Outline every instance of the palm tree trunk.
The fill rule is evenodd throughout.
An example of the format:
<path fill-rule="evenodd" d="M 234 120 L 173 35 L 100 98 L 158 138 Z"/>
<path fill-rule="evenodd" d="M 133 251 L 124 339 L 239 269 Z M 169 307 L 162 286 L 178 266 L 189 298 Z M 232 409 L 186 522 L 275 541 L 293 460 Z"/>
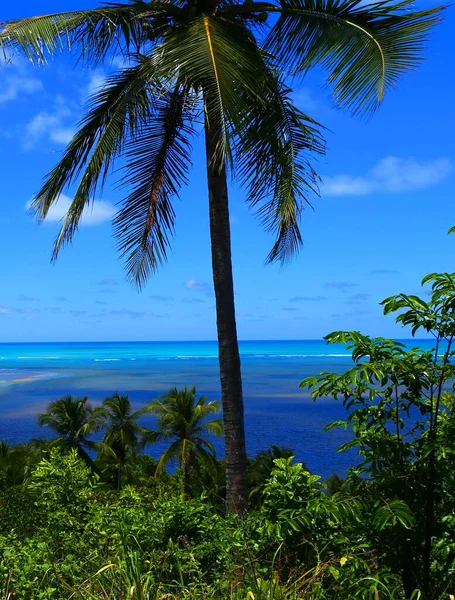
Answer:
<path fill-rule="evenodd" d="M 208 180 L 211 243 L 213 278 L 216 303 L 218 343 L 223 414 L 225 435 L 226 469 L 226 501 L 228 511 L 240 514 L 246 509 L 247 490 L 246 483 L 246 454 L 241 369 L 238 345 L 235 311 L 231 251 L 227 180 L 225 167 L 219 165 L 216 155 L 221 135 L 220 127 L 209 123 L 206 116 L 205 123 L 206 157 Z"/>

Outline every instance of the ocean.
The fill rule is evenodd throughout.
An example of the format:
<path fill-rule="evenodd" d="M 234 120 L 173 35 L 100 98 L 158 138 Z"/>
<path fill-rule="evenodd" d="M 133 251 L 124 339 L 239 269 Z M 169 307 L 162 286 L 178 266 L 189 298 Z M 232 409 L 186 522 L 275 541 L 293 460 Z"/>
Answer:
<path fill-rule="evenodd" d="M 128 394 L 135 408 L 162 395 L 173 386 L 196 386 L 198 394 L 205 395 L 210 399 L 219 399 L 220 393 L 216 342 L 102 342 L 96 343 L 58 343 L 0 344 L 0 439 L 15 443 L 49 435 L 47 431 L 36 424 L 36 414 L 45 410 L 48 402 L 64 395 L 88 396 L 94 406 L 112 393 Z M 245 421 L 248 453 L 251 457 L 273 444 L 293 448 L 297 460 L 304 462 L 311 471 L 325 477 L 335 472 L 341 475 L 356 461 L 355 454 L 336 453 L 337 448 L 349 438 L 349 432 L 339 429 L 323 432 L 324 426 L 346 415 L 340 403 L 329 398 L 313 402 L 307 391 L 298 388 L 302 378 L 324 371 L 341 373 L 352 365 L 350 356 L 344 345 L 328 345 L 322 340 L 303 341 L 246 341 L 240 343 L 245 403 Z M 431 340 L 413 340 L 410 345 L 430 350 Z M 218 455 L 223 455 L 223 440 L 215 440 Z M 152 456 L 158 456 L 162 449 L 158 446 L 147 449 Z M 146 417 L 143 424 L 153 428 L 153 417 Z"/>

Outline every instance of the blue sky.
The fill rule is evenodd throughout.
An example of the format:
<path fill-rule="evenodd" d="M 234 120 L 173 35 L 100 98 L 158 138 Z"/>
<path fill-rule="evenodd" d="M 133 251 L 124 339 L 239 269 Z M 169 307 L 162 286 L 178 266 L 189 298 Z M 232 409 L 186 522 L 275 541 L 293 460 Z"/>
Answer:
<path fill-rule="evenodd" d="M 299 256 L 285 267 L 263 265 L 272 242 L 243 202 L 243 191 L 232 186 L 231 197 L 233 255 L 239 335 L 240 339 L 315 339 L 335 329 L 359 329 L 369 334 L 404 337 L 391 318 L 384 318 L 377 302 L 396 292 L 421 293 L 420 280 L 428 272 L 454 269 L 455 236 L 446 236 L 447 229 L 455 223 L 453 204 L 455 176 L 454 116 L 455 80 L 448 66 L 453 46 L 455 11 L 453 7 L 431 37 L 421 69 L 408 75 L 386 99 L 378 113 L 368 120 L 354 118 L 333 108 L 322 74 L 317 71 L 295 87 L 296 104 L 327 127 L 328 154 L 314 165 L 324 181 L 320 198 L 313 198 L 314 209 L 303 214 L 302 229 L 305 244 Z M 51 246 L 68 198 L 62 197 L 49 222 L 38 226 L 26 211 L 27 204 L 73 133 L 89 93 L 101 83 L 106 71 L 84 69 L 68 56 L 56 57 L 46 68 L 33 68 L 21 59 L 0 67 L 0 159 L 3 190 L 0 217 L 0 247 L 2 284 L 0 290 L 0 342 L 22 341 L 143 340 L 203 340 L 215 338 L 215 317 L 211 278 L 207 199 L 201 139 L 195 141 L 191 182 L 176 202 L 177 222 L 176 236 L 168 262 L 140 294 L 127 283 L 116 250 L 109 221 L 121 197 L 112 178 L 76 236 L 74 244 L 63 251 L 55 267 L 50 264 Z M 97 5 L 91 0 L 44 0 L 38 4 L 42 14 Z M 1 7 L 0 21 L 35 14 L 36 2 L 25 0 L 18 6 Z"/>

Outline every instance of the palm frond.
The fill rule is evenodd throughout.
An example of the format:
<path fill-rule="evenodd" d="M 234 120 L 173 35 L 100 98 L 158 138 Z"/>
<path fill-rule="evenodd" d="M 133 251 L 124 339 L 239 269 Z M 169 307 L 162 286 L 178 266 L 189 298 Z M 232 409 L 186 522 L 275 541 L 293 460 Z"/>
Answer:
<path fill-rule="evenodd" d="M 139 51 L 146 38 L 147 32 L 153 28 L 153 17 L 177 15 L 182 11 L 176 5 L 158 0 L 153 0 L 149 2 L 136 1 L 127 3 L 112 3 L 100 8 L 52 14 L 14 20 L 0 24 L 0 48 L 5 52 L 19 49 L 31 62 L 44 63 L 48 56 L 66 49 L 78 54 L 91 65 L 96 64 L 108 56 L 113 57 L 116 52 L 127 53 Z M 148 13 L 144 15 L 145 5 Z M 149 27 L 143 26 L 146 21 Z"/>
<path fill-rule="evenodd" d="M 178 459 L 181 454 L 182 450 L 182 440 L 176 439 L 162 454 L 158 462 L 156 469 L 156 477 L 160 476 L 163 472 L 165 467 L 171 462 Z"/>
<path fill-rule="evenodd" d="M 327 70 L 329 83 L 333 88 L 335 100 L 339 106 L 348 108 L 354 113 L 360 112 L 369 113 L 375 110 L 388 90 L 394 87 L 406 72 L 415 68 L 421 61 L 427 33 L 441 19 L 443 7 L 413 12 L 414 0 L 387 0 L 366 4 L 359 0 L 282 0 L 279 8 L 280 16 L 269 35 L 265 46 L 286 66 L 295 72 L 303 72 L 315 65 L 321 65 Z"/>
<path fill-rule="evenodd" d="M 132 188 L 114 222 L 116 236 L 122 256 L 126 258 L 127 277 L 140 288 L 145 284 L 148 278 L 166 258 L 170 239 L 173 233 L 175 215 L 171 202 L 172 196 L 177 196 L 180 188 L 186 182 L 189 167 L 190 137 L 193 132 L 191 125 L 184 119 L 191 103 L 186 90 L 178 86 L 172 93 L 164 94 L 155 99 L 155 112 L 135 133 L 126 148 L 126 174 L 122 184 Z"/>
<path fill-rule="evenodd" d="M 200 428 L 200 431 L 215 435 L 215 436 L 220 437 L 223 435 L 224 430 L 223 423 L 222 419 L 216 419 L 203 424 Z"/>
<path fill-rule="evenodd" d="M 143 430 L 141 439 L 143 447 L 144 446 L 157 443 L 173 438 L 173 433 L 163 430 Z"/>
<path fill-rule="evenodd" d="M 77 228 L 84 209 L 90 204 L 99 187 L 103 186 L 111 165 L 121 152 L 127 139 L 149 111 L 150 93 L 150 80 L 153 76 L 154 70 L 153 60 L 137 56 L 138 63 L 115 74 L 107 79 L 103 88 L 92 97 L 89 111 L 81 123 L 81 127 L 67 147 L 60 161 L 48 175 L 42 187 L 32 203 L 32 208 L 40 220 L 45 219 L 50 208 L 58 199 L 63 190 L 82 174 L 72 202 L 55 243 L 53 257 L 56 258 L 62 245 L 71 241 L 73 235 Z"/>
<path fill-rule="evenodd" d="M 237 139 L 236 150 L 236 163 L 240 180 L 247 189 L 247 201 L 255 208 L 266 229 L 276 234 L 276 241 L 267 259 L 269 263 L 277 260 L 284 262 L 295 254 L 302 242 L 299 226 L 299 219 L 306 203 L 309 204 L 309 194 L 317 192 L 318 178 L 309 161 L 310 154 L 322 154 L 324 150 L 324 141 L 317 123 L 294 106 L 290 97 L 291 92 L 270 68 L 268 78 L 264 85 L 263 92 L 264 103 L 258 103 L 245 115 L 242 125 L 236 132 Z"/>
<path fill-rule="evenodd" d="M 193 19 L 188 25 L 177 28 L 164 41 L 162 45 L 163 60 L 169 73 L 173 70 L 186 84 L 204 96 L 205 116 L 212 129 L 220 132 L 218 146 L 213 160 L 220 165 L 231 161 L 230 129 L 234 123 L 239 124 L 242 115 L 248 104 L 248 99 L 257 96 L 258 92 L 257 88 L 264 69 L 261 53 L 248 29 L 240 23 L 219 19 L 207 14 L 203 14 Z"/>

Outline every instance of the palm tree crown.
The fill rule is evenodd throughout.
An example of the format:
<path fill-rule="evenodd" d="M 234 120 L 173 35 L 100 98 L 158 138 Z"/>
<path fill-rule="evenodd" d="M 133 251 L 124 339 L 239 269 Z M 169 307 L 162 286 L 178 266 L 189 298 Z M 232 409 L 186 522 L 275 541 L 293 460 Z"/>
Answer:
<path fill-rule="evenodd" d="M 101 189 L 117 158 L 122 157 L 124 199 L 113 225 L 129 278 L 141 287 L 166 258 L 174 229 L 175 216 L 172 202 L 187 181 L 192 139 L 204 123 L 213 275 L 216 304 L 222 398 L 226 440 L 227 505 L 230 510 L 241 512 L 246 504 L 246 456 L 241 373 L 234 304 L 227 178 L 229 171 L 245 189 L 246 199 L 275 238 L 267 261 L 286 261 L 301 247 L 300 217 L 312 192 L 317 191 L 318 179 L 309 161 L 312 156 L 325 152 L 320 126 L 294 106 L 286 77 L 302 77 L 314 64 L 324 67 L 337 104 L 356 113 L 374 111 L 387 91 L 420 62 L 427 31 L 440 19 L 441 7 L 412 12 L 413 0 L 382 0 L 368 4 L 360 0 L 275 0 L 268 2 L 249 0 L 132 0 L 92 9 L 22 19 L 0 24 L 0 48 L 8 54 L 17 49 L 37 63 L 66 48 L 92 66 L 122 55 L 125 65 L 107 78 L 104 87 L 93 96 L 78 130 L 32 202 L 38 218 L 43 219 L 68 185 L 76 189 L 54 247 L 54 259 L 63 245 L 71 241 L 85 209 Z"/>
<path fill-rule="evenodd" d="M 104 87 L 91 98 L 89 109 L 72 141 L 36 196 L 34 206 L 39 219 L 44 217 L 66 187 L 78 181 L 74 198 L 55 245 L 55 252 L 74 235 L 85 206 L 90 203 L 116 158 L 126 156 L 124 182 L 130 189 L 114 222 L 121 252 L 126 256 L 128 273 L 140 286 L 165 258 L 175 222 L 171 201 L 187 178 L 191 136 L 198 131 L 198 118 L 202 114 L 217 132 L 216 151 L 211 160 L 230 167 L 247 190 L 247 199 L 257 210 L 266 227 L 278 234 L 268 260 L 285 260 L 300 246 L 299 217 L 308 193 L 315 188 L 316 177 L 305 156 L 309 152 L 323 153 L 323 143 L 316 123 L 294 106 L 284 79 L 290 74 L 303 76 L 308 68 L 320 63 L 326 70 L 337 103 L 356 112 L 373 112 L 387 91 L 406 73 L 420 62 L 426 32 L 440 19 L 441 7 L 411 13 L 413 0 L 396 1 L 388 0 L 367 5 L 359 0 L 283 0 L 272 2 L 221 0 L 133 0 L 94 9 L 17 20 L 0 24 L 0 47 L 7 51 L 18 48 L 36 63 L 66 47 L 92 65 L 121 53 L 126 65 L 108 78 Z M 267 24 L 269 15 L 278 16 Z"/>
<path fill-rule="evenodd" d="M 105 399 L 101 411 L 102 417 L 104 421 L 103 426 L 105 433 L 103 440 L 103 449 L 105 454 L 108 452 L 115 461 L 117 466 L 115 486 L 118 490 L 121 486 L 122 473 L 124 469 L 128 454 L 131 452 L 137 452 L 142 446 L 144 433 L 146 432 L 145 428 L 139 425 L 138 419 L 149 411 L 147 407 L 133 411 L 129 397 L 117 394 Z"/>
<path fill-rule="evenodd" d="M 215 450 L 212 443 L 204 436 L 211 435 L 221 436 L 223 432 L 222 419 L 209 419 L 210 416 L 218 413 L 220 407 L 216 401 L 207 401 L 206 396 L 196 397 L 196 388 L 189 389 L 185 387 L 180 390 L 174 388 L 160 400 L 153 401 L 149 408 L 150 413 L 157 416 L 157 429 L 146 434 L 146 439 L 151 443 L 161 442 L 165 441 L 171 443 L 162 454 L 157 465 L 157 475 L 163 472 L 165 466 L 174 460 L 178 461 L 183 472 L 184 484 L 184 492 L 188 494 L 188 484 L 189 468 L 195 466 L 199 461 L 210 467 L 216 457 Z"/>
<path fill-rule="evenodd" d="M 49 404 L 46 412 L 38 415 L 37 420 L 39 425 L 49 427 L 58 437 L 50 444 L 55 445 L 61 445 L 70 449 L 72 448 L 76 449 L 80 457 L 84 459 L 87 463 L 92 464 L 92 460 L 84 448 L 93 449 L 97 448 L 97 444 L 87 438 L 90 434 L 94 433 L 100 429 L 102 417 L 98 409 L 93 409 L 87 402 L 87 397 L 79 398 L 73 398 L 70 394 L 54 401 Z"/>

